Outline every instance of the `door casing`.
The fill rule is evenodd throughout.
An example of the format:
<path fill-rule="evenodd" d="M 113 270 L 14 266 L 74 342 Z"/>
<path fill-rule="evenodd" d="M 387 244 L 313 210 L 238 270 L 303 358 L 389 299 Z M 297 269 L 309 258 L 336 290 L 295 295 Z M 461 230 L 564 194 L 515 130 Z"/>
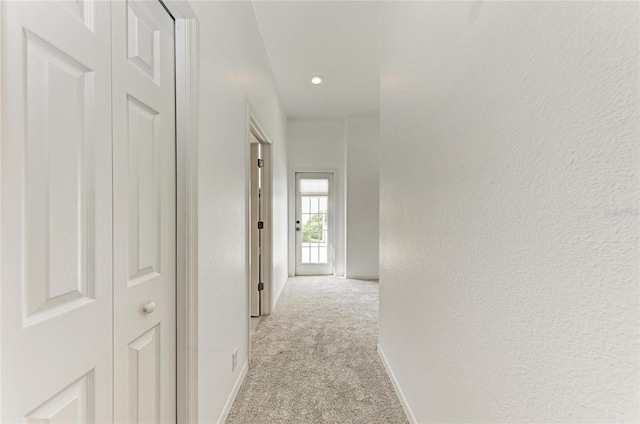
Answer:
<path fill-rule="evenodd" d="M 249 226 L 250 250 L 249 266 L 251 271 L 250 279 L 251 317 L 267 315 L 266 302 L 266 288 L 271 287 L 272 229 L 271 211 L 272 175 L 272 167 L 271 144 L 258 137 L 253 130 L 251 132 L 259 143 L 250 143 L 250 170 L 251 174 L 249 206 L 251 216 Z M 261 203 L 259 207 L 257 202 L 258 194 L 257 181 L 258 176 L 257 159 L 257 145 L 260 145 L 264 162 L 262 174 Z M 262 269 L 261 275 L 264 288 L 261 293 L 256 291 L 259 277 L 260 265 Z M 264 228 L 259 236 L 257 225 L 259 208 Z M 257 244 L 261 236 L 261 264 L 258 264 L 259 256 Z"/>
<path fill-rule="evenodd" d="M 339 168 L 323 167 L 297 167 L 289 169 L 288 190 L 288 205 L 289 213 L 288 234 L 289 238 L 288 255 L 288 273 L 289 277 L 295 276 L 296 250 L 296 232 L 295 227 L 296 205 L 296 173 L 333 173 L 333 185 L 332 187 L 334 195 L 332 213 L 337 224 L 336 210 L 340 207 L 338 196 L 341 196 L 340 188 L 341 180 L 341 174 Z M 333 266 L 333 271 L 332 275 L 336 276 L 336 260 L 337 242 L 336 238 L 337 230 L 337 225 L 332 226 L 332 236 L 334 241 L 332 250 Z"/>
<path fill-rule="evenodd" d="M 247 222 L 247 234 L 245 244 L 247 268 L 246 266 L 247 302 L 247 322 L 246 333 L 249 349 L 249 363 L 251 359 L 251 322 L 250 318 L 251 310 L 251 269 L 252 265 L 251 252 L 251 232 L 253 224 L 251 220 L 251 165 L 250 160 L 251 156 L 249 139 L 251 132 L 261 141 L 266 153 L 267 164 L 263 175 L 265 181 L 266 189 L 263 195 L 263 203 L 262 216 L 264 225 L 262 245 L 267 247 L 263 259 L 263 276 L 265 285 L 262 294 L 262 315 L 269 315 L 272 311 L 272 287 L 273 277 L 272 256 L 273 248 L 272 225 L 272 208 L 273 164 L 272 139 L 266 130 L 254 107 L 247 101 L 246 105 L 247 121 L 245 137 L 246 142 L 245 146 L 246 164 L 245 174 L 246 178 L 246 196 L 247 202 L 245 222 Z"/>
<path fill-rule="evenodd" d="M 336 208 L 338 181 L 337 183 L 339 170 L 334 168 L 295 168 L 290 171 L 289 184 L 289 206 L 290 210 L 289 229 L 290 240 L 289 255 L 289 276 L 296 276 L 297 250 L 296 239 L 297 235 L 295 222 L 297 211 L 297 199 L 296 174 L 300 173 L 321 174 L 332 174 L 332 178 L 330 181 L 330 187 L 331 195 L 329 201 L 329 212 L 334 224 L 330 226 L 330 231 L 332 242 L 332 246 L 328 254 L 332 260 L 332 267 L 330 275 L 336 275 L 335 271 L 336 267 Z"/>
<path fill-rule="evenodd" d="M 199 72 L 198 18 L 187 0 L 163 0 L 162 2 L 175 19 L 176 105 L 176 275 L 177 388 L 177 422 L 185 423 L 198 422 L 198 272 L 197 155 Z"/>

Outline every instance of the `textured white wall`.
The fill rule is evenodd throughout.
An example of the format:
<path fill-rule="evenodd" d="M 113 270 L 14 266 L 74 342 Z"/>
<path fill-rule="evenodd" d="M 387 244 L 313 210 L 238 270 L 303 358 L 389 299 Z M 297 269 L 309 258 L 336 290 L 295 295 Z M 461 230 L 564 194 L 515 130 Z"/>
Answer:
<path fill-rule="evenodd" d="M 333 169 L 337 171 L 334 176 L 335 196 L 335 271 L 336 275 L 344 275 L 345 269 L 345 131 L 344 120 L 289 120 L 287 132 L 289 169 L 292 171 L 297 170 L 312 170 Z M 293 220 L 290 227 L 289 262 L 289 275 L 295 275 L 295 244 Z M 295 185 L 292 179 L 289 184 L 290 190 L 290 216 L 295 217 Z M 292 173 L 289 178 L 293 178 Z"/>
<path fill-rule="evenodd" d="M 390 2 L 383 5 L 381 85 L 380 346 L 417 422 L 637 422 L 639 418 L 639 183 L 638 2 Z"/>
<path fill-rule="evenodd" d="M 379 180 L 379 117 L 375 116 L 367 116 L 349 117 L 346 121 L 346 141 L 347 145 L 346 164 L 347 179 L 346 242 L 346 278 L 369 277 L 378 277 Z"/>
<path fill-rule="evenodd" d="M 248 167 L 247 100 L 253 105 L 273 142 L 272 152 L 274 167 L 273 205 L 274 209 L 274 291 L 279 292 L 287 277 L 287 214 L 286 119 L 281 107 L 254 13 L 250 2 L 190 2 L 199 19 L 200 65 L 199 204 L 199 422 L 209 423 L 218 421 L 243 365 L 248 360 L 248 301 L 246 241 L 247 237 L 248 189 L 247 172 Z M 238 367 L 232 373 L 231 358 L 234 348 L 238 348 Z"/>

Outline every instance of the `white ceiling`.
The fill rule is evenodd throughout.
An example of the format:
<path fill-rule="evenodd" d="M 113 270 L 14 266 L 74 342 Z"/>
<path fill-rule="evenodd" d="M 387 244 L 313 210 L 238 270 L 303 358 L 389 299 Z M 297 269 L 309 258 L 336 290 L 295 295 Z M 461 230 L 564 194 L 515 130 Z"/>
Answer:
<path fill-rule="evenodd" d="M 360 114 L 377 113 L 379 102 L 379 60 L 380 20 L 379 3 L 366 1 L 254 1 L 253 5 L 283 104 L 290 118 L 334 118 Z M 309 79 L 318 74 L 325 80 L 321 85 L 312 85 Z"/>

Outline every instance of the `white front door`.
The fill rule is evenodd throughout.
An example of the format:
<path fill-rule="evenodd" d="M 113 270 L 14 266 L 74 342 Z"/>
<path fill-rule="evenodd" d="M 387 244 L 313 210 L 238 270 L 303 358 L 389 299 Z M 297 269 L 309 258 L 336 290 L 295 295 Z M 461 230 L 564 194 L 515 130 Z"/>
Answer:
<path fill-rule="evenodd" d="M 17 2 L 1 2 L 1 92 L 1 252 L 1 422 L 6 423 L 80 423 L 112 421 L 112 233 L 111 109 L 110 6 L 105 2 Z"/>
<path fill-rule="evenodd" d="M 295 224 L 296 236 L 296 275 L 328 275 L 333 274 L 333 233 L 332 229 L 334 219 L 332 210 L 333 200 L 333 173 L 296 173 L 296 220 Z"/>
<path fill-rule="evenodd" d="M 113 117 L 114 303 L 114 421 L 120 423 L 153 423 L 176 422 L 176 299 L 176 252 L 175 113 L 174 21 L 158 1 L 134 1 L 112 3 Z"/>

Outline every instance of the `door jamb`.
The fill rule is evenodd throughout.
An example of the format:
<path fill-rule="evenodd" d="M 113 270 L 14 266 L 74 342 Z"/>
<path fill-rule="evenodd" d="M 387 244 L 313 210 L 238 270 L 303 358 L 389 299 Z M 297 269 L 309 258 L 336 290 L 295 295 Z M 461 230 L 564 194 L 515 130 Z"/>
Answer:
<path fill-rule="evenodd" d="M 176 109 L 176 349 L 177 371 L 176 386 L 176 422 L 181 423 L 198 423 L 198 249 L 197 166 L 198 103 L 199 79 L 198 18 L 187 0 L 161 0 L 175 20 Z"/>
<path fill-rule="evenodd" d="M 251 247 L 250 243 L 251 229 L 251 212 L 250 208 L 251 194 L 250 145 L 249 141 L 250 133 L 254 133 L 259 140 L 267 147 L 269 163 L 263 176 L 267 182 L 269 189 L 263 199 L 263 220 L 265 224 L 265 241 L 268 247 L 266 257 L 263 262 L 264 272 L 267 277 L 264 287 L 262 302 L 262 315 L 269 315 L 272 311 L 273 285 L 273 238 L 272 234 L 273 218 L 273 156 L 273 146 L 272 139 L 266 131 L 263 123 L 252 104 L 247 100 L 247 121 L 245 137 L 245 146 L 246 166 L 245 173 L 247 183 L 245 197 L 247 202 L 245 212 L 245 220 L 247 224 L 247 234 L 245 242 L 246 262 L 246 282 L 248 290 L 247 303 L 247 334 L 249 350 L 249 363 L 251 359 L 251 322 L 250 318 L 251 306 Z"/>

